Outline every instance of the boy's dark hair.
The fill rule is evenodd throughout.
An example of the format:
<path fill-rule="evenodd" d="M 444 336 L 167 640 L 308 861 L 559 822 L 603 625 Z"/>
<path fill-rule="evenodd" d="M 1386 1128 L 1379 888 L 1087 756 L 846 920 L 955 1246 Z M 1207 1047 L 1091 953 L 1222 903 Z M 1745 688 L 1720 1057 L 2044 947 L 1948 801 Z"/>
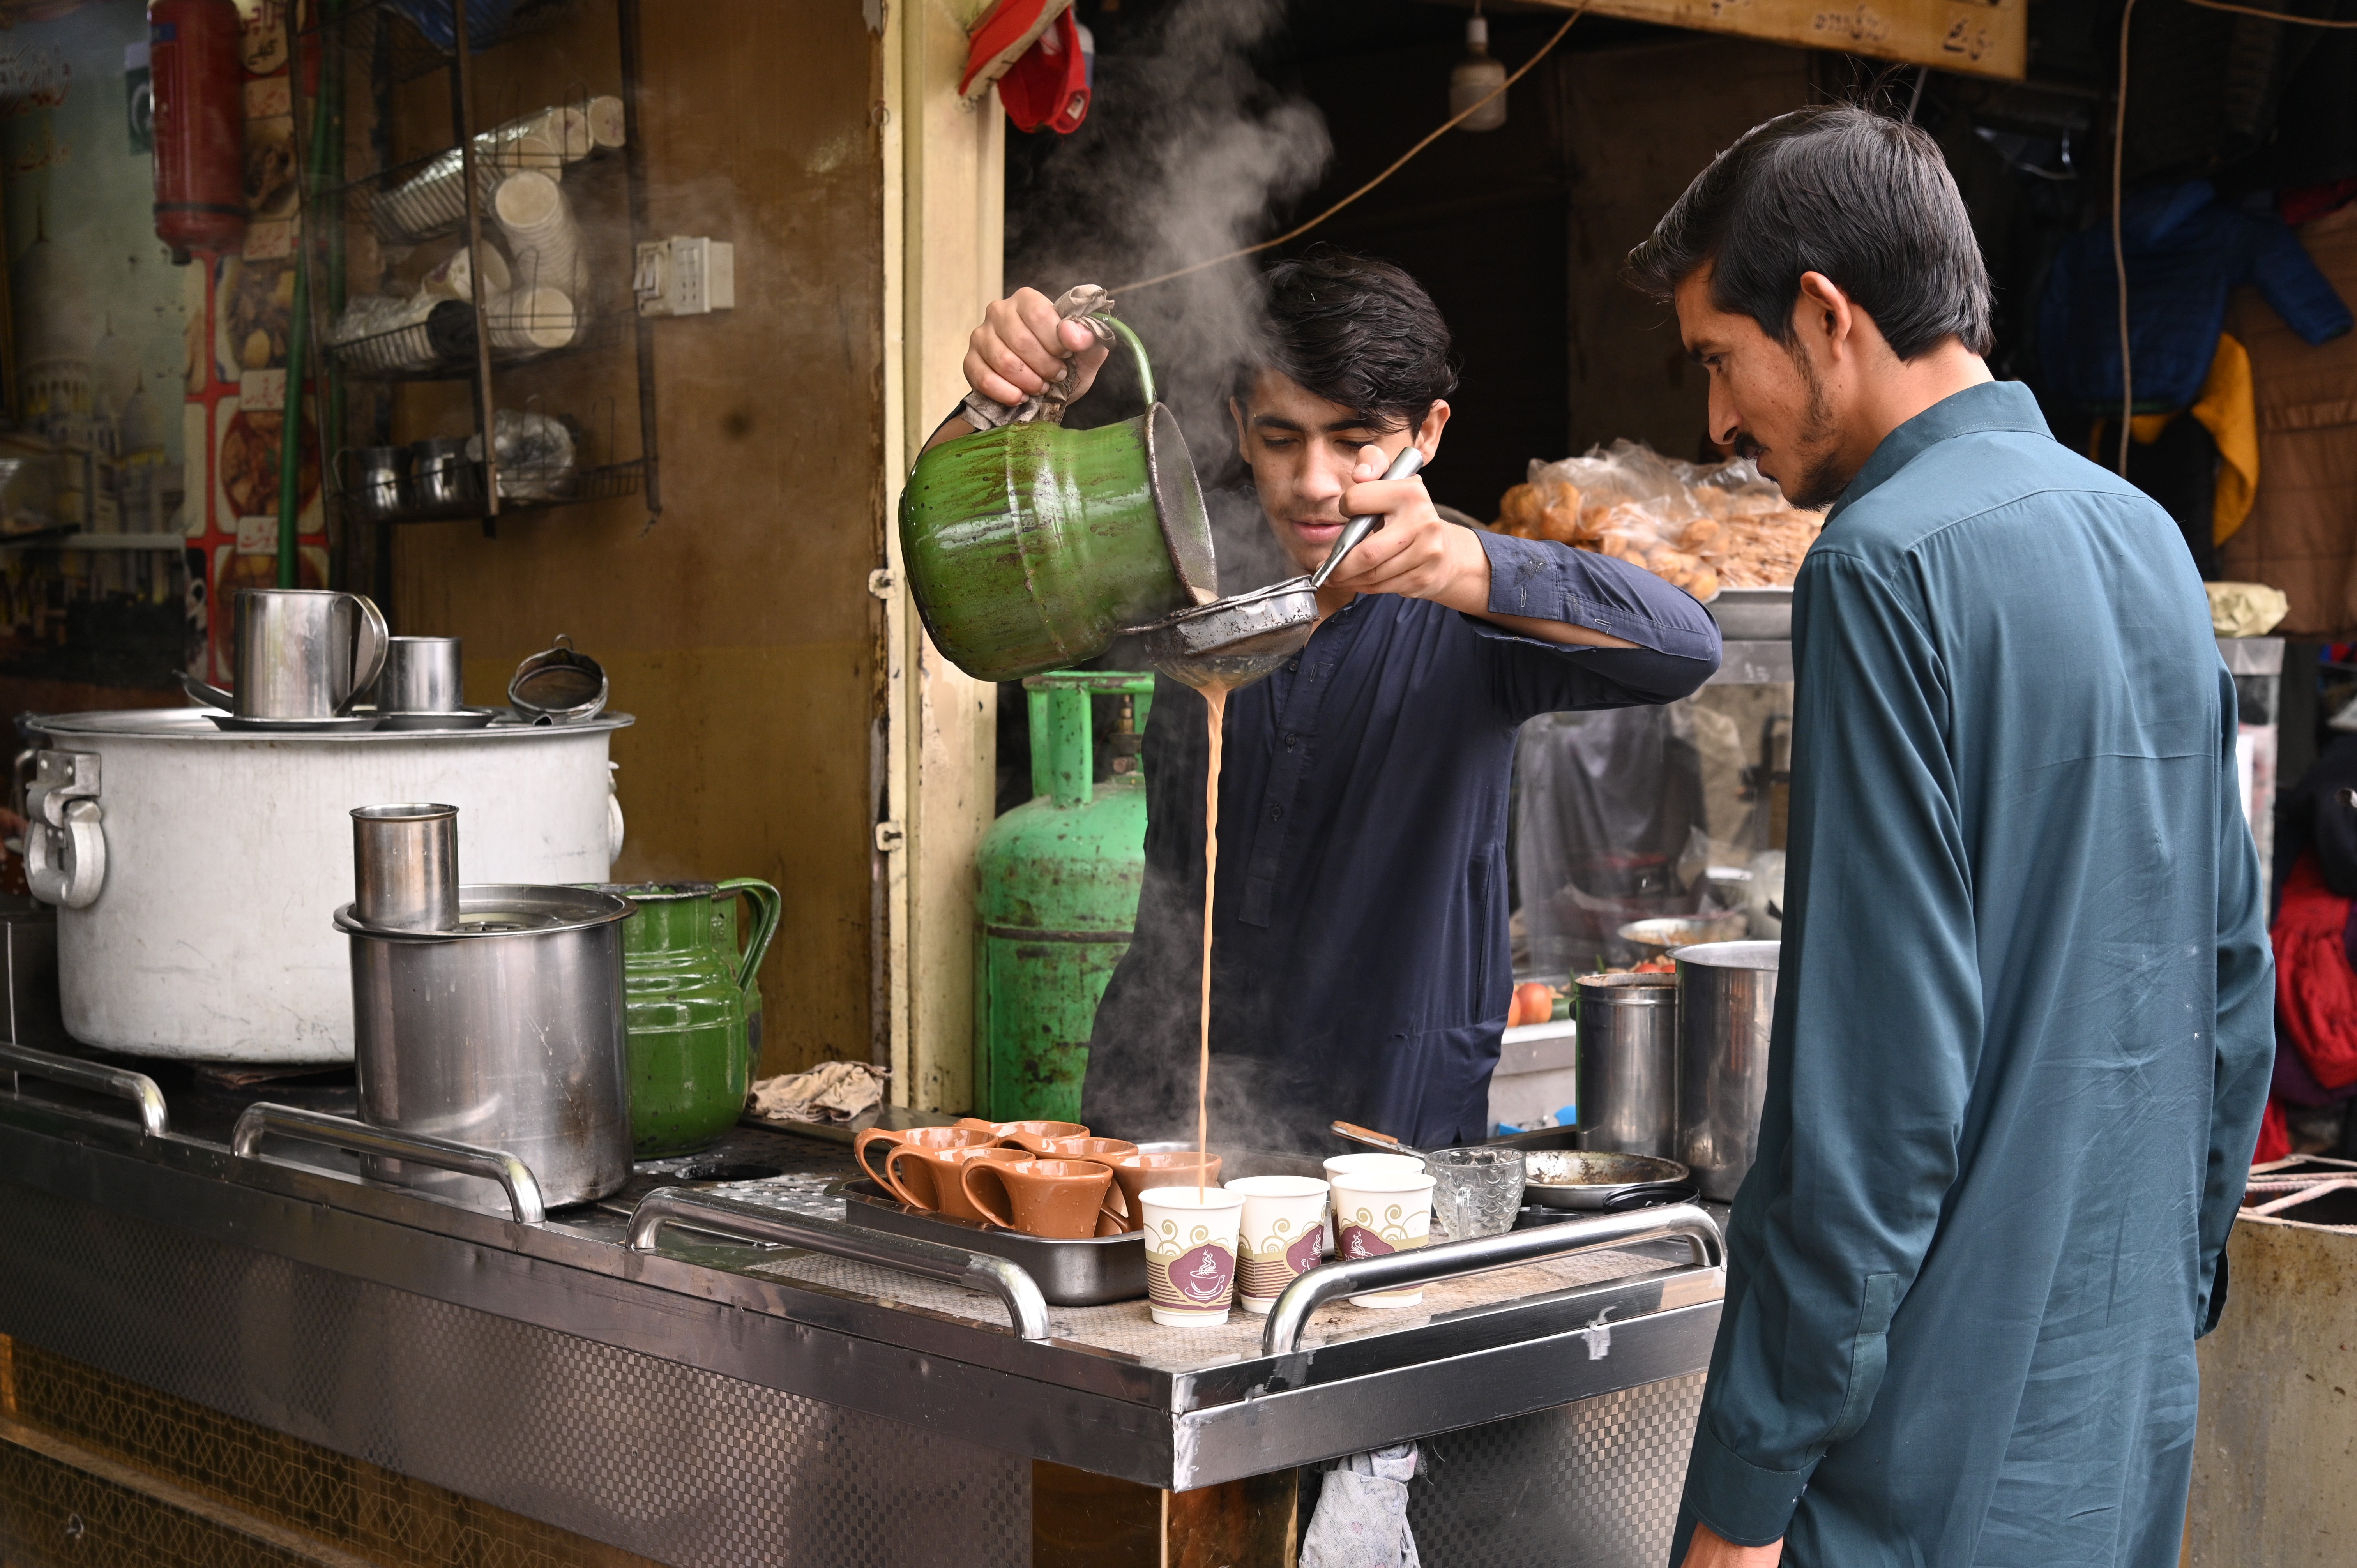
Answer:
<path fill-rule="evenodd" d="M 1638 288 L 1663 299 L 1704 264 L 1711 264 L 1710 295 L 1719 310 L 1751 316 L 1770 337 L 1789 346 L 1793 338 L 1792 310 L 1803 273 L 1820 272 L 1848 294 L 1872 319 L 1900 360 L 1911 360 L 1953 334 L 1976 355 L 1991 350 L 1991 286 L 1968 213 L 1936 142 L 1919 128 L 1862 107 L 1827 104 L 1786 113 L 1756 126 L 1714 159 L 1629 258 L 1626 275 Z"/>
<path fill-rule="evenodd" d="M 1262 363 L 1248 371 L 1238 397 L 1250 392 L 1250 376 L 1261 368 L 1276 370 L 1312 393 L 1363 415 L 1376 430 L 1388 431 L 1420 423 L 1436 401 L 1448 397 L 1458 385 L 1448 328 L 1426 290 L 1402 267 L 1323 246 L 1270 267 L 1262 280 L 1268 336 Z"/>

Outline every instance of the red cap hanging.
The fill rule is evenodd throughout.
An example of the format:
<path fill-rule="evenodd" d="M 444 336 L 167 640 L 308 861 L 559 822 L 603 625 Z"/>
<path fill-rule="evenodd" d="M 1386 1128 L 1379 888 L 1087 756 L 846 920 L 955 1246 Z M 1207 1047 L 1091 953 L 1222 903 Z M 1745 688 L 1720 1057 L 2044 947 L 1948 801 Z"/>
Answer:
<path fill-rule="evenodd" d="M 969 60 L 959 88 L 962 95 L 974 98 L 996 81 L 1002 103 L 1012 124 L 1028 133 L 1044 125 L 1068 135 L 1086 118 L 1090 102 L 1087 64 L 1069 0 L 998 0 L 970 33 Z"/>

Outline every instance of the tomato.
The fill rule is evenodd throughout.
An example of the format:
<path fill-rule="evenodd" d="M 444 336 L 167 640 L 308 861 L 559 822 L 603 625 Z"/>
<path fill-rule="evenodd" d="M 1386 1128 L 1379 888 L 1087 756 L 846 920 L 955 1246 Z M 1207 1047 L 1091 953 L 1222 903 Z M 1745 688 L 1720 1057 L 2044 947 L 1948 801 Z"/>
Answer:
<path fill-rule="evenodd" d="M 1550 1021 L 1555 998 L 1553 990 L 1544 983 L 1533 982 L 1518 985 L 1514 991 L 1508 1019 L 1509 1027 Z"/>

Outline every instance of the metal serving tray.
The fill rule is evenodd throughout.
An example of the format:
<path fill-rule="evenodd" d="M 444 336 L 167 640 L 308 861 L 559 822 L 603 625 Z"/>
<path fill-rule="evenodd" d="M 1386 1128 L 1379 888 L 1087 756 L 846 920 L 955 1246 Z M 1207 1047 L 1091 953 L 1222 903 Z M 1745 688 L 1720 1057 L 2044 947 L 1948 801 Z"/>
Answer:
<path fill-rule="evenodd" d="M 903 1205 L 871 1177 L 846 1180 L 829 1190 L 845 1198 L 845 1223 L 989 1254 L 1013 1262 L 1031 1275 L 1048 1304 L 1064 1306 L 1092 1306 L 1146 1297 L 1147 1283 L 1143 1230 L 1102 1239 L 1052 1240 L 992 1228 Z"/>

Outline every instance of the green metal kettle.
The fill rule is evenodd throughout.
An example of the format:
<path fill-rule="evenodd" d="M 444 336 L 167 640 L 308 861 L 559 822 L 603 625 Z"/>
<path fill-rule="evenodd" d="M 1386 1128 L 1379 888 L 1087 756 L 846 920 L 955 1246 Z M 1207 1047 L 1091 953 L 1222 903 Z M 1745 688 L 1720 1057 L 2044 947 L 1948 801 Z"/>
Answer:
<path fill-rule="evenodd" d="M 1093 1016 L 1114 971 L 1131 942 L 1143 882 L 1146 800 L 1137 756 L 1155 684 L 1150 674 L 1068 671 L 1027 679 L 1036 799 L 998 817 L 977 848 L 974 1109 L 985 1119 L 1078 1121 Z M 1112 736 L 1111 777 L 1092 783 L 1092 694 L 1119 696 L 1123 711 Z"/>
<path fill-rule="evenodd" d="M 608 886 L 600 889 L 630 897 L 638 910 L 623 926 L 624 979 L 633 1157 L 640 1160 L 694 1152 L 718 1140 L 735 1123 L 746 1102 L 755 1050 L 751 1030 L 760 1010 L 755 974 L 779 927 L 783 900 L 775 886 L 755 878 Z M 739 897 L 750 899 L 754 911 L 750 938 L 740 955 L 737 948 L 735 906 Z"/>
<path fill-rule="evenodd" d="M 902 559 L 924 627 L 943 656 L 976 680 L 1008 681 L 1083 661 L 1103 651 L 1120 632 L 1217 597 L 1215 561 L 1202 493 L 1176 417 L 1155 399 L 1150 365 L 1135 334 L 1111 317 L 1092 316 L 1125 342 L 1135 357 L 1146 410 L 1132 419 L 1090 430 L 1064 429 L 1060 401 L 1048 401 L 1043 415 L 954 438 L 921 454 L 900 498 Z"/>

